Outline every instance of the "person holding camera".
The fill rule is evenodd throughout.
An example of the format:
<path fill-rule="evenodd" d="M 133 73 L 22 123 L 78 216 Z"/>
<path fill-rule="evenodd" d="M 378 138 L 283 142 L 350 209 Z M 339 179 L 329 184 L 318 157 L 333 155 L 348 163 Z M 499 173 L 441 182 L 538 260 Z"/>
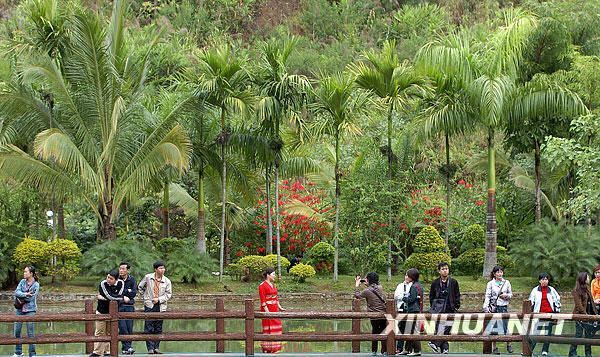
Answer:
<path fill-rule="evenodd" d="M 460 306 L 460 292 L 458 282 L 449 276 L 449 264 L 446 262 L 439 262 L 438 267 L 439 277 L 432 282 L 429 295 L 430 303 L 430 313 L 456 313 Z M 447 354 L 449 350 L 449 346 L 448 341 L 430 341 L 427 345 L 436 353 L 442 353 Z M 452 327 L 452 320 L 445 322 L 438 322 L 437 327 L 437 334 L 449 335 Z"/>
<path fill-rule="evenodd" d="M 511 285 L 508 280 L 503 278 L 503 267 L 499 266 L 495 266 L 490 273 L 490 280 L 487 285 L 483 307 L 483 311 L 487 313 L 508 313 L 508 306 L 513 295 Z M 507 333 L 508 320 L 504 319 L 502 322 L 502 329 L 503 335 Z M 492 354 L 500 354 L 495 342 L 492 342 Z M 513 349 L 511 343 L 507 342 L 507 353 L 513 353 Z M 489 326 L 496 326 L 493 320 Z"/>
<path fill-rule="evenodd" d="M 385 293 L 382 286 L 379 283 L 379 278 L 377 273 L 373 272 L 369 272 L 363 280 L 360 276 L 356 276 L 355 281 L 355 290 L 354 297 L 358 299 L 364 298 L 367 302 L 367 312 L 386 312 L 386 308 Z M 383 332 L 387 324 L 387 319 L 371 319 L 372 334 L 379 334 Z M 377 341 L 372 341 L 372 356 L 377 356 Z M 386 341 L 381 341 L 381 351 L 384 356 L 387 356 L 386 347 Z M 366 285 L 366 288 L 361 291 L 360 286 L 362 284 Z"/>

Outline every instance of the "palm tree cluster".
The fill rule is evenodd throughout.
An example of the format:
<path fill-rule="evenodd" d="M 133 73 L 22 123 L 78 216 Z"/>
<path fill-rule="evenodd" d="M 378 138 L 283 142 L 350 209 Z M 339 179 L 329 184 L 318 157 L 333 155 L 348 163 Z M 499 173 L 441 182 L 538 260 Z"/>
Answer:
<path fill-rule="evenodd" d="M 264 42 L 255 65 L 225 44 L 193 53 L 195 66 L 188 69 L 172 87 L 160 91 L 145 85 L 149 56 L 133 56 L 127 37 L 124 0 L 114 0 L 112 17 L 106 25 L 101 16 L 85 9 L 61 10 L 57 0 L 33 0 L 29 14 L 31 23 L 39 30 L 12 42 L 9 53 L 14 59 L 12 80 L 0 90 L 0 176 L 31 186 L 58 201 L 82 200 L 98 219 L 98 239 L 114 239 L 121 212 L 142 196 L 163 194 L 164 237 L 169 235 L 168 218 L 169 204 L 175 204 L 198 215 L 197 250 L 206 252 L 206 187 L 220 191 L 220 274 L 224 271 L 228 233 L 233 228 L 241 197 L 257 187 L 249 171 L 262 172 L 267 199 L 266 251 L 271 254 L 273 234 L 281 274 L 279 183 L 281 176 L 292 177 L 327 170 L 305 149 L 314 143 L 330 140 L 335 149 L 333 170 L 335 213 L 333 241 L 335 250 L 333 279 L 338 277 L 339 225 L 343 142 L 361 133 L 360 123 L 374 111 L 386 113 L 384 157 L 387 162 L 389 186 L 397 179 L 393 140 L 397 139 L 399 117 L 414 117 L 406 129 L 425 141 L 439 135 L 444 138 L 446 153 L 445 167 L 447 216 L 451 203 L 451 180 L 454 174 L 449 151 L 451 136 L 479 129 L 487 134 L 488 189 L 485 275 L 496 262 L 495 161 L 495 132 L 541 116 L 578 115 L 587 111 L 578 96 L 557 84 L 540 80 L 520 81 L 518 74 L 525 42 L 537 24 L 532 15 L 507 10 L 503 25 L 483 44 L 461 32 L 443 36 L 420 49 L 413 63 L 399 61 L 394 41 L 386 41 L 380 51 L 371 50 L 341 73 L 316 75 L 314 79 L 288 71 L 287 64 L 297 40 Z M 185 171 L 197 181 L 196 197 L 192 197 L 177 181 Z M 390 199 L 388 216 L 391 223 L 394 201 Z M 542 194 L 536 181 L 536 196 Z M 391 262 L 392 241 L 388 245 Z M 275 233 L 270 231 L 275 220 Z"/>

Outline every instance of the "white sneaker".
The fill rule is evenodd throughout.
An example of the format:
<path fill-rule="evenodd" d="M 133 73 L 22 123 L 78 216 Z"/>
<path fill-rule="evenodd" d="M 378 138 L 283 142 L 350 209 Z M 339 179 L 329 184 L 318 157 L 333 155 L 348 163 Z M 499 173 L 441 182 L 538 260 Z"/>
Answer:
<path fill-rule="evenodd" d="M 548 352 L 544 351 L 543 353 L 542 351 L 542 356 L 548 356 Z"/>
<path fill-rule="evenodd" d="M 430 342 L 427 343 L 428 345 L 434 353 L 440 353 L 440 348 L 434 343 L 430 341 Z"/>
<path fill-rule="evenodd" d="M 15 355 L 14 353 L 12 357 L 23 357 L 23 354 L 16 354 L 15 352 Z"/>
<path fill-rule="evenodd" d="M 408 356 L 421 356 L 421 353 L 419 352 L 410 352 L 410 353 L 406 355 Z"/>

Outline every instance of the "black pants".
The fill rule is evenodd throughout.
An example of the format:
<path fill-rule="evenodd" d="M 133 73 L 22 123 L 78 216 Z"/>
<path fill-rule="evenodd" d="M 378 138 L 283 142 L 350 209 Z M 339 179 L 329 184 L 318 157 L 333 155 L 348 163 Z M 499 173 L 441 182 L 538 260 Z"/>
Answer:
<path fill-rule="evenodd" d="M 118 324 L 119 334 L 122 335 L 129 335 L 133 333 L 133 320 L 119 320 Z M 119 305 L 119 312 L 134 312 L 135 310 L 134 305 Z M 122 351 L 127 351 L 132 345 L 132 341 L 122 341 Z"/>
<path fill-rule="evenodd" d="M 398 322 L 399 332 L 401 334 L 407 334 L 412 335 L 420 333 L 420 326 L 421 322 L 416 320 L 410 321 L 402 320 Z M 421 352 L 421 341 L 406 341 L 398 340 L 396 347 L 398 351 L 403 351 L 405 350 L 411 352 Z"/>
<path fill-rule="evenodd" d="M 372 334 L 379 334 L 384 331 L 387 325 L 387 320 L 385 319 L 378 319 L 376 320 L 370 320 L 372 327 Z M 377 352 L 377 349 L 378 341 L 372 341 L 372 349 L 371 347 L 372 352 Z M 381 342 L 381 351 L 382 353 L 386 352 L 386 341 L 384 340 L 382 341 Z"/>
<path fill-rule="evenodd" d="M 144 327 L 144 334 L 162 334 L 163 320 L 145 320 Z M 147 350 L 152 351 L 156 349 L 159 349 L 160 341 L 154 341 L 150 340 L 146 342 Z M 144 307 L 144 312 L 151 312 L 160 313 L 160 304 L 155 304 L 152 308 Z"/>
<path fill-rule="evenodd" d="M 582 322 L 576 321 L 576 328 L 575 337 L 578 338 L 584 337 L 587 338 L 593 338 L 599 328 L 591 323 Z M 578 345 L 571 345 L 568 356 L 577 356 L 577 349 Z M 592 357 L 591 345 L 586 344 L 584 347 L 586 357 Z"/>
<path fill-rule="evenodd" d="M 542 333 L 540 330 L 538 334 L 538 335 L 551 336 L 552 336 L 552 331 L 554 326 L 556 326 L 556 322 L 553 320 L 540 320 L 536 325 L 535 329 L 537 333 L 539 327 L 540 329 L 544 328 L 545 332 L 546 333 Z M 542 352 L 549 352 L 549 342 L 544 342 L 542 348 Z M 536 341 L 531 341 L 530 345 L 531 349 L 532 353 L 533 352 L 537 343 Z"/>
<path fill-rule="evenodd" d="M 448 341 L 443 341 L 440 340 L 436 341 L 432 341 L 432 343 L 436 345 L 442 352 L 445 351 L 449 350 L 449 345 Z M 443 335 L 450 335 L 450 330 L 451 332 L 452 326 L 450 325 L 445 325 L 443 331 Z M 439 336 L 440 328 L 440 322 L 437 322 L 436 327 L 436 332 Z M 452 323 L 450 322 L 443 322 L 446 323 Z"/>

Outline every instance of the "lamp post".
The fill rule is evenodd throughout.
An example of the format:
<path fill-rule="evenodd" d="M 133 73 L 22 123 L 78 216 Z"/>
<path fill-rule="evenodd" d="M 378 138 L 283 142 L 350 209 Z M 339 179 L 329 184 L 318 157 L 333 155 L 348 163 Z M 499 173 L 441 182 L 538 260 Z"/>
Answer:
<path fill-rule="evenodd" d="M 52 235 L 48 241 L 51 241 L 56 235 L 56 226 L 55 222 L 54 213 L 52 210 L 48 210 L 46 213 L 46 215 L 48 218 L 47 222 L 48 224 L 52 229 Z"/>

